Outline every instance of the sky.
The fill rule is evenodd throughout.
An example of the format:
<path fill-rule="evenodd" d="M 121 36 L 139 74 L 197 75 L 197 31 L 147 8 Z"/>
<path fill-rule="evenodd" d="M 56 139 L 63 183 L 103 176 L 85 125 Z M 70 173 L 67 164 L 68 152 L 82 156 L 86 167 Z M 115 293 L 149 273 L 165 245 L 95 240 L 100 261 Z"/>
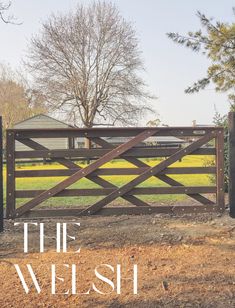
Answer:
<path fill-rule="evenodd" d="M 144 77 L 151 91 L 157 98 L 154 102 L 154 108 L 159 115 L 162 123 L 174 126 L 190 126 L 195 119 L 198 124 L 211 124 L 216 109 L 222 114 L 228 113 L 229 105 L 226 94 L 222 93 L 216 93 L 212 84 L 205 90 L 195 94 L 184 94 L 185 88 L 206 75 L 206 71 L 210 61 L 204 56 L 174 43 L 166 36 L 166 32 L 178 32 L 185 35 L 189 30 L 194 31 L 200 29 L 200 24 L 196 14 L 198 10 L 210 17 L 230 23 L 234 21 L 234 16 L 232 12 L 234 1 L 230 0 L 151 0 L 111 0 L 118 8 L 125 19 L 132 22 L 138 37 L 146 70 Z M 12 5 L 10 13 L 14 14 L 22 24 L 20 26 L 0 23 L 0 62 L 8 64 L 14 69 L 20 69 L 32 35 L 39 32 L 41 23 L 47 20 L 51 13 L 66 12 L 73 9 L 79 3 L 85 3 L 89 4 L 89 0 L 12 0 Z M 146 121 L 156 119 L 155 115 L 151 114 L 140 123 L 145 126 Z"/>

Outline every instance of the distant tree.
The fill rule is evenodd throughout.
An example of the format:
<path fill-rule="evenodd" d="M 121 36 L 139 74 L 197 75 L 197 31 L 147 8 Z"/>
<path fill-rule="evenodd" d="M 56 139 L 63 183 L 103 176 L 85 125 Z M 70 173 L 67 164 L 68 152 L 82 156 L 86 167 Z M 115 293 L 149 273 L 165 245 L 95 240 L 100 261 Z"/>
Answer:
<path fill-rule="evenodd" d="M 14 15 L 9 15 L 8 13 L 11 6 L 12 5 L 11 1 L 6 2 L 0 1 L 0 19 L 5 23 L 18 24 L 18 25 L 22 23 L 18 22 L 17 21 Z"/>
<path fill-rule="evenodd" d="M 201 51 L 211 60 L 211 64 L 208 68 L 206 77 L 199 80 L 185 90 L 186 93 L 193 93 L 205 88 L 210 82 L 214 83 L 217 91 L 228 92 L 232 105 L 235 101 L 234 89 L 235 85 L 235 23 L 230 24 L 217 21 L 214 22 L 212 18 L 208 18 L 203 14 L 198 11 L 197 16 L 200 20 L 202 28 L 194 32 L 188 32 L 188 35 L 184 36 L 177 33 L 167 33 L 168 37 L 178 44 L 185 46 L 195 52 Z"/>
<path fill-rule="evenodd" d="M 155 127 L 160 125 L 161 121 L 160 119 L 156 118 L 156 119 L 150 120 L 145 124 L 150 127 Z"/>
<path fill-rule="evenodd" d="M 42 26 L 40 34 L 32 38 L 26 64 L 32 74 L 37 88 L 45 97 L 51 110 L 64 111 L 75 124 L 90 127 L 97 125 L 126 125 L 135 124 L 148 111 L 152 111 L 148 104 L 149 100 L 153 98 L 146 90 L 146 86 L 139 74 L 144 70 L 136 35 L 132 25 L 123 19 L 114 4 L 96 1 L 88 6 L 79 5 L 76 10 L 67 14 L 52 15 Z"/>
<path fill-rule="evenodd" d="M 206 88 L 211 82 L 215 84 L 216 91 L 227 92 L 230 103 L 230 110 L 235 112 L 235 91 L 234 93 L 235 85 L 235 23 L 230 24 L 217 21 L 215 23 L 212 18 L 208 18 L 203 14 L 198 11 L 197 15 L 200 20 L 202 28 L 195 32 L 188 32 L 188 36 L 183 36 L 177 33 L 167 33 L 168 37 L 177 43 L 187 47 L 196 52 L 200 51 L 211 60 L 211 64 L 208 68 L 206 77 L 199 80 L 185 90 L 186 93 L 194 93 Z M 228 126 L 227 115 L 221 115 L 216 111 L 212 122 L 217 126 L 224 126 L 224 138 L 225 146 L 224 150 L 225 172 L 225 189 L 227 192 L 229 179 L 228 172 Z M 214 164 L 214 161 L 210 161 L 206 164 Z M 215 181 L 214 176 L 211 180 Z M 233 12 L 235 15 L 235 11 L 233 8 Z"/>
<path fill-rule="evenodd" d="M 12 128 L 14 124 L 18 122 L 36 114 L 41 113 L 46 111 L 45 106 L 41 97 L 37 95 L 35 91 L 26 87 L 25 81 L 20 80 L 16 73 L 13 72 L 9 67 L 4 65 L 0 65 L 0 113 L 3 118 L 3 129 L 4 131 L 9 128 Z"/>

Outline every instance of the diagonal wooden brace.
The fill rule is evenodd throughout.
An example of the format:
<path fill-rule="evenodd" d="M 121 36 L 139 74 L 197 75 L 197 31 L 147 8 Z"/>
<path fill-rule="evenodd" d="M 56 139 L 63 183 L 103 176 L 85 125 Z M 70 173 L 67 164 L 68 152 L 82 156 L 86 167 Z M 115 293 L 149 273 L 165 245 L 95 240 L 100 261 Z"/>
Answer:
<path fill-rule="evenodd" d="M 58 193 L 79 180 L 84 177 L 88 176 L 95 170 L 111 160 L 121 155 L 131 148 L 143 141 L 147 138 L 157 133 L 158 129 L 150 130 L 145 128 L 145 130 L 127 142 L 123 144 L 112 150 L 88 166 L 76 172 L 71 176 L 61 182 L 50 189 L 42 193 L 26 203 L 15 211 L 15 216 L 18 217 L 24 213 Z"/>
<path fill-rule="evenodd" d="M 117 198 L 125 194 L 136 186 L 143 182 L 152 176 L 153 176 L 160 172 L 167 167 L 183 157 L 183 156 L 187 155 L 191 153 L 196 149 L 209 141 L 216 136 L 214 132 L 211 132 L 184 148 L 178 151 L 168 158 L 157 165 L 153 167 L 151 167 L 133 180 L 111 193 L 107 196 L 93 205 L 82 211 L 81 210 L 81 215 L 92 214 L 98 211 L 103 207 Z"/>
<path fill-rule="evenodd" d="M 171 186 L 184 186 L 184 185 L 177 181 L 166 175 L 162 175 L 158 174 L 159 175 L 153 175 L 157 178 Z M 199 194 L 185 194 L 188 196 L 205 205 L 206 204 L 216 204 L 207 198 Z M 124 157 L 122 158 L 138 167 L 146 167 L 151 168 L 147 164 L 134 157 L 128 157 L 122 156 Z M 104 148 L 114 148 L 115 146 L 102 139 L 98 137 L 94 137 L 93 136 L 92 141 L 101 146 Z"/>
<path fill-rule="evenodd" d="M 118 188 L 115 185 L 98 176 L 90 174 L 86 176 L 86 178 L 102 187 L 107 188 Z M 31 139 L 20 139 L 19 141 L 25 145 L 33 149 L 38 150 L 48 150 L 48 148 L 47 148 L 42 145 Z M 81 167 L 70 160 L 65 158 L 56 158 L 52 160 L 55 161 L 63 165 L 68 168 L 81 170 L 82 168 Z M 125 195 L 121 197 L 136 206 L 149 206 L 147 203 L 134 196 L 129 195 L 125 196 Z"/>

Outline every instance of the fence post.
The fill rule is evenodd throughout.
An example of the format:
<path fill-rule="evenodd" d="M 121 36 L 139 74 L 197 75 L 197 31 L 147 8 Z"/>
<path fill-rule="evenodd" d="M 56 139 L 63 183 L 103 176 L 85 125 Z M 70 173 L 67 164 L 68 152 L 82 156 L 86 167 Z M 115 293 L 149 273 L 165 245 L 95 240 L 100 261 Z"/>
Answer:
<path fill-rule="evenodd" d="M 7 184 L 6 205 L 6 218 L 8 219 L 12 219 L 14 215 L 15 209 L 15 137 L 14 132 L 7 130 L 6 135 L 7 139 L 6 140 L 6 164 L 7 162 L 6 170 Z"/>
<path fill-rule="evenodd" d="M 230 216 L 234 218 L 235 218 L 235 112 L 229 112 L 228 119 L 228 130 L 229 134 L 228 138 L 229 144 L 229 187 L 228 189 L 229 193 L 229 198 Z"/>
<path fill-rule="evenodd" d="M 2 118 L 0 115 L 0 232 L 3 232 L 3 227 L 4 229 L 3 222 L 3 212 L 4 214 L 3 205 L 3 135 L 2 122 Z"/>

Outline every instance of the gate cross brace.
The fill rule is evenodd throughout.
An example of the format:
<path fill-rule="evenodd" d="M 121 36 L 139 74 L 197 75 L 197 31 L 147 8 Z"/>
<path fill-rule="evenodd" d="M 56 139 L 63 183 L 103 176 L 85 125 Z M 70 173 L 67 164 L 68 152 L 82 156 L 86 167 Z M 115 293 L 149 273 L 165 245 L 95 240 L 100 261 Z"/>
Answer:
<path fill-rule="evenodd" d="M 86 178 L 95 183 L 103 187 L 104 188 L 112 188 L 114 189 L 118 187 L 115 185 L 98 176 L 90 174 L 86 176 Z M 18 141 L 31 148 L 35 150 L 49 150 L 49 149 L 31 139 L 19 139 Z M 70 160 L 65 158 L 54 158 L 50 161 L 55 161 L 63 165 L 68 168 L 81 170 L 82 168 L 81 167 Z M 123 195 L 122 198 L 136 206 L 149 206 L 148 204 L 135 196 L 129 195 Z"/>
<path fill-rule="evenodd" d="M 89 214 L 87 215 L 93 214 L 112 201 L 126 193 L 139 184 L 146 180 L 150 177 L 155 175 L 184 156 L 190 154 L 196 149 L 204 144 L 209 141 L 217 135 L 213 132 L 214 133 L 210 132 L 196 141 L 184 148 L 178 151 L 166 159 L 155 166 L 150 168 L 128 183 L 117 189 L 101 200 L 84 210 L 79 213 L 83 215 Z"/>
<path fill-rule="evenodd" d="M 166 175 L 155 175 L 153 176 L 168 184 L 172 186 L 179 186 L 184 187 L 184 185 L 177 181 Z M 185 194 L 192 198 L 205 205 L 208 204 L 216 204 L 207 198 L 199 194 Z M 151 168 L 147 164 L 134 157 L 125 157 L 125 155 L 123 155 L 122 158 L 138 167 L 146 167 Z M 109 143 L 103 139 L 98 137 L 89 138 L 92 140 L 92 141 L 106 149 L 109 148 L 114 148 L 115 146 Z"/>
<path fill-rule="evenodd" d="M 48 190 L 40 194 L 31 200 L 26 203 L 15 211 L 16 218 L 21 215 L 33 208 L 42 202 L 57 194 L 58 193 L 79 180 L 84 177 L 85 177 L 104 164 L 126 152 L 128 150 L 144 140 L 149 137 L 157 133 L 158 129 L 154 130 L 149 130 L 147 129 L 142 132 L 130 140 L 114 149 L 113 149 L 102 157 L 97 160 L 86 167 L 76 172 L 72 175 Z"/>

